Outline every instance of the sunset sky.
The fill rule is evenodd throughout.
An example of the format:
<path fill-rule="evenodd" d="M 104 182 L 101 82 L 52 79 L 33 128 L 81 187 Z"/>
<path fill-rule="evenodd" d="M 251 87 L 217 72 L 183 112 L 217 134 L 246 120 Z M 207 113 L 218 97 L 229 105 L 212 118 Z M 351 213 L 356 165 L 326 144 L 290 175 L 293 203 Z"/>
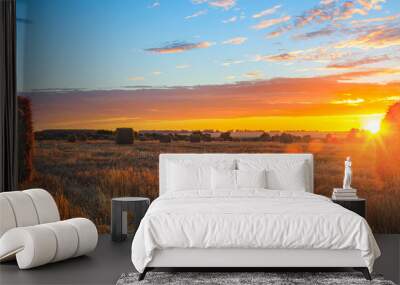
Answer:
<path fill-rule="evenodd" d="M 379 121 L 389 106 L 400 100 L 400 0 L 317 0 L 313 1 L 233 0 L 168 0 L 150 1 L 126 0 L 17 0 L 18 90 L 32 99 L 35 129 L 62 128 L 104 128 L 131 127 L 135 129 L 238 129 L 343 131 L 352 128 L 364 128 L 373 121 Z"/>

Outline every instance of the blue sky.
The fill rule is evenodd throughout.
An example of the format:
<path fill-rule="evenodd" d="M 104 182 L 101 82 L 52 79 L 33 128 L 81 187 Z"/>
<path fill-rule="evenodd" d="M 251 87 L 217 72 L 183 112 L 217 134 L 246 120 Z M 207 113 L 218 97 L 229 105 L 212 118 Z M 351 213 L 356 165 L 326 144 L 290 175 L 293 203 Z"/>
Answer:
<path fill-rule="evenodd" d="M 289 61 L 260 60 L 264 56 L 276 55 L 321 47 L 328 47 L 331 58 L 334 53 L 354 52 L 360 59 L 366 51 L 359 48 L 347 49 L 331 49 L 333 44 L 350 38 L 357 32 L 344 30 L 353 26 L 352 21 L 374 18 L 397 17 L 400 12 L 400 1 L 355 0 L 352 8 L 355 12 L 349 16 L 338 13 L 329 20 L 312 20 L 303 26 L 294 28 L 275 37 L 267 37 L 271 32 L 294 24 L 311 9 L 322 9 L 321 5 L 331 5 L 333 9 L 342 9 L 347 1 L 316 1 L 214 0 L 149 1 L 129 0 L 36 0 L 32 1 L 20 1 L 17 12 L 20 18 L 28 18 L 30 23 L 18 22 L 20 46 L 22 41 L 21 26 L 27 26 L 25 39 L 27 43 L 24 86 L 19 89 L 66 88 L 109 89 L 135 85 L 168 86 L 216 84 L 253 79 L 280 77 L 307 76 L 332 73 L 332 70 L 317 69 L 326 66 L 327 59 Z M 160 48 L 173 44 L 205 44 L 207 48 L 194 48 L 183 52 L 164 54 L 145 50 Z M 398 46 L 393 45 L 385 49 L 368 49 L 368 56 L 381 56 L 389 52 L 399 52 Z M 334 32 L 305 40 L 300 36 L 324 29 Z M 262 22 L 277 19 L 283 22 L 261 29 L 255 27 Z M 399 23 L 398 19 L 362 24 L 368 27 L 374 24 Z M 386 61 L 385 66 L 391 65 Z"/>
<path fill-rule="evenodd" d="M 341 130 L 379 123 L 389 106 L 400 99 L 400 0 L 313 0 L 305 1 L 285 0 L 175 0 L 17 0 L 18 90 L 26 92 L 33 102 L 35 127 L 39 129 L 50 128 L 112 128 L 124 126 L 140 129 L 187 129 L 216 128 Z"/>

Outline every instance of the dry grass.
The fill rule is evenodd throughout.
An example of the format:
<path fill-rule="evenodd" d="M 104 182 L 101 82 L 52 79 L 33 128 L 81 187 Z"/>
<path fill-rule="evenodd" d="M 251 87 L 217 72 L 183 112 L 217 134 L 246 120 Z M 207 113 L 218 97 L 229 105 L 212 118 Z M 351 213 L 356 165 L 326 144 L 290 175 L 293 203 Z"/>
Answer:
<path fill-rule="evenodd" d="M 46 188 L 55 196 L 63 218 L 78 216 L 88 217 L 96 222 L 100 231 L 104 232 L 109 230 L 110 214 L 110 198 L 118 196 L 147 196 L 153 199 L 158 196 L 158 154 L 163 153 L 185 153 L 189 152 L 198 153 L 206 152 L 219 153 L 261 153 L 294 152 L 311 152 L 315 154 L 315 193 L 330 196 L 333 187 L 340 187 L 342 182 L 344 158 L 348 155 L 352 156 L 354 173 L 353 186 L 359 189 L 359 196 L 368 198 L 368 220 L 374 232 L 385 233 L 400 233 L 400 212 L 397 205 L 400 200 L 400 185 L 393 185 L 389 187 L 380 180 L 375 170 L 376 152 L 374 143 L 333 144 L 317 142 L 306 143 L 286 144 L 271 142 L 206 142 L 202 143 L 176 142 L 165 144 L 154 142 L 136 142 L 132 145 L 117 145 L 110 141 L 91 141 L 75 143 L 71 143 L 52 141 L 41 141 L 36 143 L 35 148 L 34 165 L 35 169 L 33 182 L 28 185 L 20 185 L 25 188 L 34 186 Z"/>

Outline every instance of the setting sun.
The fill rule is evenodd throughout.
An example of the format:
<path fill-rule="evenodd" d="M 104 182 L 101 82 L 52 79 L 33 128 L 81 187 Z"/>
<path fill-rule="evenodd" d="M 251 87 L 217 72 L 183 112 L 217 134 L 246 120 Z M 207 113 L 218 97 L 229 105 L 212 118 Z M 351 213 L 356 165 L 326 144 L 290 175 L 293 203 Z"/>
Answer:
<path fill-rule="evenodd" d="M 371 118 L 367 120 L 366 120 L 363 125 L 363 129 L 364 129 L 372 133 L 373 134 L 375 134 L 379 132 L 381 127 L 381 119 L 379 118 Z"/>

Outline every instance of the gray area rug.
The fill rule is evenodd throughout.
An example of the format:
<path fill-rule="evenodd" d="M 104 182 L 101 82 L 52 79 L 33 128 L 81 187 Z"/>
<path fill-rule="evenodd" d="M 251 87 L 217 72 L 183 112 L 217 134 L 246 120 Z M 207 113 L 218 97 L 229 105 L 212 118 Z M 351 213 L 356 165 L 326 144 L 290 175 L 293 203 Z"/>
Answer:
<path fill-rule="evenodd" d="M 149 284 L 155 284 L 159 285 L 168 284 L 176 285 L 191 284 L 211 284 L 216 285 L 220 284 L 224 285 L 239 284 L 260 284 L 275 285 L 280 284 L 284 285 L 311 284 L 343 285 L 350 284 L 363 284 L 396 285 L 392 281 L 384 280 L 382 276 L 377 275 L 373 275 L 373 281 L 366 280 L 360 272 L 320 272 L 316 273 L 308 272 L 148 272 L 144 280 L 138 281 L 138 273 L 134 273 L 122 274 L 116 285 L 129 285 L 138 284 L 142 285 Z"/>

